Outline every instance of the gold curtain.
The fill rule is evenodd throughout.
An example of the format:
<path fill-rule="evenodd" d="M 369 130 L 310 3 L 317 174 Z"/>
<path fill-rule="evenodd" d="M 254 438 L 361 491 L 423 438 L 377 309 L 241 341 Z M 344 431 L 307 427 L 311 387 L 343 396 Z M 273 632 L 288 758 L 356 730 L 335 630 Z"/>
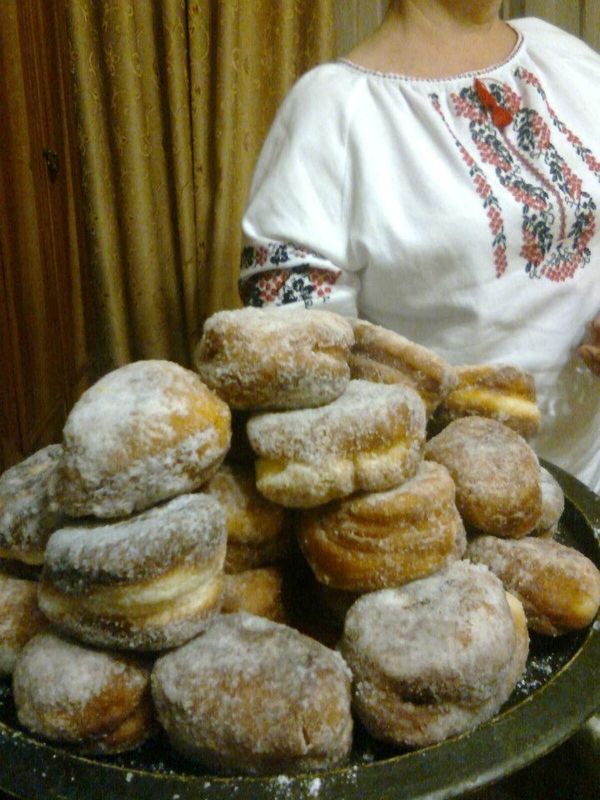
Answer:
<path fill-rule="evenodd" d="M 81 150 L 95 317 L 91 322 L 93 355 L 99 372 L 138 358 L 168 358 L 186 364 L 205 317 L 216 310 L 238 305 L 237 288 L 240 248 L 240 221 L 255 161 L 275 111 L 294 80 L 314 64 L 332 57 L 335 51 L 334 0 L 65 0 L 66 5 Z"/>

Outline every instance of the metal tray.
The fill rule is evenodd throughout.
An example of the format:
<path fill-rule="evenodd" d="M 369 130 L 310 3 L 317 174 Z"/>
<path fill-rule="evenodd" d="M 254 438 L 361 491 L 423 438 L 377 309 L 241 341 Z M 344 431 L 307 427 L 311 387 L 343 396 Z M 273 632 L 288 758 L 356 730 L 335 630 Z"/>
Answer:
<path fill-rule="evenodd" d="M 187 800 L 289 800 L 317 798 L 321 800 L 401 800 L 442 800 L 463 795 L 508 775 L 539 758 L 568 738 L 600 707 L 600 682 L 597 678 L 597 666 L 600 662 L 600 621 L 596 621 L 589 629 L 554 639 L 533 636 L 526 674 L 498 715 L 471 732 L 418 751 L 402 753 L 377 744 L 358 728 L 349 766 L 320 773 L 262 778 L 218 778 L 176 755 L 164 739 L 157 739 L 131 754 L 109 758 L 81 757 L 64 747 L 51 746 L 25 733 L 17 724 L 9 682 L 0 686 L 0 788 L 11 795 L 34 800 L 61 798 L 68 800 Z M 578 548 L 600 567 L 600 498 L 573 477 L 549 464 L 544 464 L 560 482 L 567 500 L 557 539 Z"/>

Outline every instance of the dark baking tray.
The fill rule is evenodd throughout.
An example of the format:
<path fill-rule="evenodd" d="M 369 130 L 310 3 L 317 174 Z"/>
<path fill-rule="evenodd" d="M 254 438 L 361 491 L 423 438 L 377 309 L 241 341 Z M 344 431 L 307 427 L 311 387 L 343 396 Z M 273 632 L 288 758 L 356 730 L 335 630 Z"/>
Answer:
<path fill-rule="evenodd" d="M 38 740 L 18 728 L 9 683 L 2 685 L 0 693 L 0 788 L 13 796 L 37 800 L 58 798 L 96 800 L 226 800 L 289 800 L 317 798 L 321 800 L 398 800 L 402 798 L 440 800 L 464 795 L 508 775 L 550 751 L 574 733 L 600 705 L 600 682 L 596 676 L 600 657 L 600 621 L 596 621 L 588 630 L 553 639 L 533 636 L 526 674 L 498 716 L 465 735 L 414 752 L 400 753 L 379 745 L 358 728 L 351 762 L 347 767 L 314 774 L 260 778 L 219 778 L 178 757 L 163 739 L 155 740 L 134 753 L 112 758 L 88 758 Z M 600 566 L 600 498 L 567 473 L 549 464 L 544 464 L 560 482 L 567 500 L 558 539 L 579 549 Z"/>

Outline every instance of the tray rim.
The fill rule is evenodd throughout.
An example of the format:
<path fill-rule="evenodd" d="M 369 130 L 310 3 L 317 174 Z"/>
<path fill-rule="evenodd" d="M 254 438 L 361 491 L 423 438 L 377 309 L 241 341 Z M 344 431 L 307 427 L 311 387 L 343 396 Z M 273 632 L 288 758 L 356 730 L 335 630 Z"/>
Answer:
<path fill-rule="evenodd" d="M 329 800 L 342 796 L 347 800 L 372 797 L 378 800 L 443 800 L 467 794 L 508 776 L 543 756 L 569 738 L 600 706 L 600 681 L 581 679 L 593 674 L 600 659 L 600 622 L 598 618 L 589 628 L 577 652 L 541 687 L 515 705 L 473 730 L 433 746 L 364 764 L 356 764 L 316 773 L 262 777 L 225 777 L 206 775 L 160 773 L 75 754 L 0 722 L 0 753 L 10 757 L 0 758 L 0 791 L 30 800 L 58 798 L 80 800 L 82 784 L 86 787 L 86 800 L 138 800 L 142 796 L 179 800 L 238 798 L 242 800 L 258 800 L 262 797 L 277 800 L 313 797 Z M 540 459 L 540 463 L 556 477 L 564 491 L 566 499 L 584 519 L 595 541 L 600 559 L 600 497 L 575 478 L 555 465 Z M 399 784 L 409 771 L 412 781 Z M 440 783 L 438 774 L 448 774 L 448 779 Z M 548 730 L 548 718 L 552 718 L 552 729 Z"/>

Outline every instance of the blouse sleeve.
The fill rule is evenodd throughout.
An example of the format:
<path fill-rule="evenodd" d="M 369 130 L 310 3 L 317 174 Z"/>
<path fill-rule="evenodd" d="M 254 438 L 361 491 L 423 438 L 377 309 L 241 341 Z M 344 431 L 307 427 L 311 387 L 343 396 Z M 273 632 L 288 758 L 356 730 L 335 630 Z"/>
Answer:
<path fill-rule="evenodd" d="M 243 246 L 239 286 L 242 299 L 246 305 L 285 305 L 301 302 L 308 308 L 324 304 L 334 312 L 357 316 L 356 302 L 359 285 L 358 267 L 351 263 L 345 195 L 347 122 L 348 104 L 328 75 L 328 65 L 310 71 L 293 87 L 281 107 L 265 142 L 254 173 L 249 199 L 242 222 Z"/>

